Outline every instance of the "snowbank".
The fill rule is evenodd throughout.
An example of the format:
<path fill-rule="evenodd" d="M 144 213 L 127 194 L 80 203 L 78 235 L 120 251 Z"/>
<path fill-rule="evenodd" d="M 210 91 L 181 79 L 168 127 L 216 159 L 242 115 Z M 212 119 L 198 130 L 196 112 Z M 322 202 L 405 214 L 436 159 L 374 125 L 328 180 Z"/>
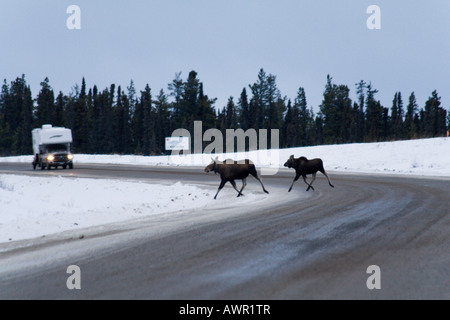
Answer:
<path fill-rule="evenodd" d="M 178 182 L 172 185 L 164 185 L 134 182 L 127 182 L 103 179 L 77 179 L 57 177 L 37 177 L 14 175 L 0 175 L 0 242 L 36 237 L 58 232 L 133 219 L 151 215 L 179 212 L 194 208 L 201 208 L 211 201 L 212 196 L 206 191 L 194 186 L 182 184 Z"/>
<path fill-rule="evenodd" d="M 248 191 L 245 197 L 236 198 L 236 191 L 230 187 L 222 190 L 217 200 L 212 199 L 217 189 L 217 183 L 203 187 L 179 182 L 168 184 L 108 179 L 75 178 L 65 177 L 42 177 L 6 174 L 0 174 L 0 243 L 40 237 L 60 232 L 76 230 L 150 218 L 156 216 L 160 219 L 170 219 L 179 214 L 202 215 L 204 210 L 220 211 L 231 206 L 229 199 L 234 198 L 233 205 L 241 206 L 246 204 L 252 206 L 270 201 L 266 195 L 257 189 L 258 185 L 246 187 Z"/>

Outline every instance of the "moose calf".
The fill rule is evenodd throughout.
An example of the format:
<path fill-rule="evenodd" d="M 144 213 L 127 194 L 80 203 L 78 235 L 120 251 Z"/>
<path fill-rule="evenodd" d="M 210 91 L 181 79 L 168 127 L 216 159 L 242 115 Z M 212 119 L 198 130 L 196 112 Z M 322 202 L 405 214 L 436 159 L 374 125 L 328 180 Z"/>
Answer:
<path fill-rule="evenodd" d="M 284 165 L 285 167 L 292 168 L 296 169 L 296 175 L 290 187 L 288 192 L 290 192 L 293 186 L 294 182 L 298 180 L 301 175 L 304 181 L 308 186 L 307 191 L 311 188 L 313 190 L 312 184 L 315 180 L 317 171 L 319 171 L 325 175 L 331 187 L 335 187 L 331 183 L 329 178 L 323 167 L 323 162 L 320 158 L 309 160 L 305 157 L 295 158 L 292 154 Z M 306 180 L 306 174 L 312 174 L 312 180 L 309 184 Z"/>
<path fill-rule="evenodd" d="M 205 172 L 209 172 L 212 171 L 220 174 L 221 178 L 221 182 L 219 186 L 218 190 L 214 198 L 216 198 L 220 190 L 224 187 L 225 183 L 229 181 L 238 193 L 238 197 L 242 195 L 242 192 L 246 185 L 246 179 L 248 176 L 250 174 L 256 178 L 260 183 L 265 193 L 269 193 L 265 188 L 261 180 L 258 176 L 255 166 L 252 161 L 248 160 L 248 159 L 237 161 L 230 159 L 225 160 L 221 162 L 219 161 L 217 156 L 205 169 Z M 233 181 L 237 179 L 242 179 L 243 183 L 241 190 L 237 189 L 235 181 Z"/>

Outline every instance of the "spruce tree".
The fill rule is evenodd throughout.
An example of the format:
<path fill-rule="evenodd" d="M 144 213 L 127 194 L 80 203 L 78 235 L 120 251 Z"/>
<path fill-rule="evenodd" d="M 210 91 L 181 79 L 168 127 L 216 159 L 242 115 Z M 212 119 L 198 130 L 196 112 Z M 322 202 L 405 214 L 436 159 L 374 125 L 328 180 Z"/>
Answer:
<path fill-rule="evenodd" d="M 390 138 L 396 140 L 404 138 L 403 115 L 404 117 L 403 103 L 400 92 L 396 92 L 394 96 L 393 102 L 391 110 L 389 134 Z"/>
<path fill-rule="evenodd" d="M 161 89 L 155 101 L 154 102 L 156 115 L 155 128 L 156 153 L 160 154 L 165 151 L 165 137 L 171 136 L 172 131 L 170 110 L 169 107 L 169 103 L 166 95 L 162 89 Z"/>
<path fill-rule="evenodd" d="M 309 110 L 307 104 L 306 96 L 304 88 L 300 87 L 297 92 L 297 96 L 294 102 L 293 111 L 294 126 L 298 133 L 297 138 L 295 142 L 295 146 L 308 146 L 313 144 L 312 137 L 313 136 L 312 132 L 314 128 L 314 123 L 312 110 Z"/>
<path fill-rule="evenodd" d="M 225 125 L 226 129 L 237 129 L 238 127 L 238 119 L 236 107 L 232 96 L 230 96 L 228 100 L 227 105 L 225 109 Z"/>
<path fill-rule="evenodd" d="M 365 92 L 367 84 L 362 80 L 356 84 L 356 91 L 357 95 L 358 103 L 354 105 L 355 123 L 354 142 L 363 142 L 365 137 Z"/>
<path fill-rule="evenodd" d="M 172 82 L 168 86 L 169 94 L 174 100 L 171 105 L 172 112 L 174 124 L 174 127 L 181 128 L 183 114 L 182 116 L 182 106 L 181 104 L 183 91 L 184 83 L 181 78 L 181 72 L 177 72 L 179 73 L 175 73 L 175 77 Z"/>
<path fill-rule="evenodd" d="M 13 137 L 10 125 L 10 116 L 7 111 L 11 108 L 11 101 L 10 88 L 5 79 L 1 89 L 0 98 L 0 155 L 8 156 L 12 155 L 11 144 L 12 146 Z"/>
<path fill-rule="evenodd" d="M 205 131 L 216 126 L 216 115 L 215 111 L 214 106 L 216 99 L 209 99 L 208 95 L 204 94 L 203 88 L 203 84 L 202 82 L 199 83 L 198 106 L 199 113 L 195 116 L 194 120 L 201 120 L 202 122 L 203 130 Z"/>
<path fill-rule="evenodd" d="M 155 139 L 154 128 L 154 120 L 152 108 L 152 97 L 151 90 L 148 84 L 147 84 L 144 91 L 141 91 L 141 100 L 143 116 L 142 139 L 142 151 L 144 155 L 150 155 L 155 149 L 156 145 L 154 139 Z"/>
<path fill-rule="evenodd" d="M 55 111 L 54 102 L 55 104 L 54 92 L 49 84 L 49 80 L 47 77 L 40 83 L 41 89 L 37 97 L 37 104 L 35 114 L 35 127 L 40 127 L 44 124 L 50 124 L 54 125 L 55 117 Z"/>
<path fill-rule="evenodd" d="M 431 95 L 426 102 L 422 115 L 421 119 L 424 137 L 431 137 L 446 136 L 446 110 L 440 107 L 441 101 L 436 90 L 434 90 Z"/>
<path fill-rule="evenodd" d="M 73 111 L 73 122 L 71 127 L 72 131 L 73 139 L 73 148 L 75 152 L 80 153 L 86 152 L 87 140 L 88 133 L 87 130 L 88 129 L 86 120 L 87 116 L 87 99 L 86 84 L 83 76 L 82 81 L 81 90 L 76 94 L 74 98 Z"/>
<path fill-rule="evenodd" d="M 295 127 L 295 123 L 293 113 L 293 109 L 292 105 L 291 100 L 288 100 L 286 114 L 285 112 L 284 124 L 281 136 L 281 143 L 280 147 L 282 148 L 289 147 L 294 147 L 296 143 L 297 139 L 297 131 Z M 297 118 L 298 116 L 298 111 L 297 113 Z"/>
<path fill-rule="evenodd" d="M 324 135 L 325 143 L 345 143 L 350 141 L 352 122 L 356 120 L 353 112 L 351 99 L 349 97 L 349 88 L 344 85 L 336 85 L 332 83 L 332 79 L 328 74 L 322 103 L 320 106 L 321 113 L 323 117 L 324 125 L 323 131 Z"/>
<path fill-rule="evenodd" d="M 366 126 L 366 141 L 372 142 L 381 141 L 384 134 L 383 132 L 385 129 L 383 123 L 384 114 L 384 110 L 379 101 L 375 101 L 375 95 L 379 90 L 372 89 L 372 85 L 370 82 L 367 86 L 366 97 L 366 103 L 365 101 L 366 109 L 366 120 L 365 118 Z"/>
<path fill-rule="evenodd" d="M 248 99 L 245 87 L 244 87 L 240 95 L 239 102 L 238 100 L 238 105 L 239 123 L 241 128 L 245 131 L 251 127 L 252 120 L 250 111 Z"/>
<path fill-rule="evenodd" d="M 53 124 L 56 126 L 63 127 L 65 126 L 64 115 L 64 111 L 66 103 L 67 97 L 65 97 L 61 90 L 56 98 L 54 110 L 54 117 Z"/>
<path fill-rule="evenodd" d="M 413 91 L 409 96 L 407 108 L 405 116 L 405 135 L 407 139 L 414 139 L 418 137 L 418 129 L 417 124 L 415 121 L 415 119 L 417 115 L 418 108 L 415 95 Z"/>

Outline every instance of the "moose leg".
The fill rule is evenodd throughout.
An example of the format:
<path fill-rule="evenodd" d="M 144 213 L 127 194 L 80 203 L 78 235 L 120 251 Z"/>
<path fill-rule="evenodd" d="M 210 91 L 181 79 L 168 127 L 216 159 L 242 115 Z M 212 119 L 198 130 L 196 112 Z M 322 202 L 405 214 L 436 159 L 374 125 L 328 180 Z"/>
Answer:
<path fill-rule="evenodd" d="M 326 170 L 321 171 L 323 170 L 320 171 L 324 174 L 328 181 L 330 186 L 334 188 L 334 186 L 331 182 L 326 172 L 324 171 Z"/>
<path fill-rule="evenodd" d="M 247 185 L 246 182 L 246 178 L 242 179 L 243 184 L 241 190 L 240 189 L 238 197 L 241 195 L 243 195 L 242 192 L 246 185 Z"/>
<path fill-rule="evenodd" d="M 243 194 L 241 192 L 242 190 L 240 191 L 237 189 L 236 184 L 234 180 L 230 180 L 230 182 L 234 188 L 238 193 L 238 196 L 236 197 L 238 197 Z"/>
<path fill-rule="evenodd" d="M 289 192 L 291 191 L 293 186 L 296 180 L 297 181 L 299 179 L 300 175 L 301 174 L 297 173 L 288 191 Z"/>
<path fill-rule="evenodd" d="M 309 188 L 312 188 L 314 191 L 314 187 L 313 189 L 312 185 L 316 178 L 316 173 L 313 173 L 312 176 L 312 181 L 311 181 L 307 190 L 308 192 Z"/>
<path fill-rule="evenodd" d="M 220 184 L 217 192 L 214 198 L 215 200 L 217 196 L 220 191 L 224 186 L 226 182 L 226 180 L 222 180 Z"/>
<path fill-rule="evenodd" d="M 306 180 L 306 175 L 303 175 L 303 179 L 304 181 L 308 186 L 307 190 L 305 191 L 309 191 L 310 187 L 312 190 L 316 190 L 309 184 L 308 183 Z"/>
<path fill-rule="evenodd" d="M 260 183 L 264 192 L 268 194 L 269 193 L 265 188 L 261 180 L 258 176 L 257 174 L 253 174 L 252 172 L 252 174 Z"/>

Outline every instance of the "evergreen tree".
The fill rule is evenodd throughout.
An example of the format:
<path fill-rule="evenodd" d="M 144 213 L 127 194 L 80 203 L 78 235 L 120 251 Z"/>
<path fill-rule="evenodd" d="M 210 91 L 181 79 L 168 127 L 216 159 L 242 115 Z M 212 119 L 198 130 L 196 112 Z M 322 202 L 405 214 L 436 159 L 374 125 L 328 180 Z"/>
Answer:
<path fill-rule="evenodd" d="M 297 135 L 297 139 L 295 142 L 295 146 L 308 146 L 313 144 L 313 139 L 314 121 L 313 114 L 312 110 L 308 110 L 306 96 L 304 88 L 300 87 L 298 91 L 297 96 L 294 102 L 293 111 L 293 115 L 295 127 L 298 133 Z"/>
<path fill-rule="evenodd" d="M 351 134 L 350 129 L 355 118 L 353 114 L 352 103 L 349 97 L 349 88 L 344 85 L 336 85 L 332 83 L 332 79 L 328 74 L 327 78 L 327 82 L 323 96 L 324 96 L 322 103 L 320 106 L 320 110 L 323 117 L 324 126 L 323 131 L 325 143 L 345 143 L 350 141 Z"/>
<path fill-rule="evenodd" d="M 404 113 L 403 108 L 403 103 L 400 92 L 396 92 L 394 96 L 393 104 L 391 109 L 390 126 L 390 137 L 395 140 L 402 139 L 404 138 L 403 117 Z"/>
<path fill-rule="evenodd" d="M 234 130 L 238 128 L 238 117 L 236 107 L 233 100 L 233 97 L 230 96 L 228 100 L 226 108 L 224 109 L 225 113 L 225 128 L 228 129 L 234 129 Z"/>
<path fill-rule="evenodd" d="M 73 139 L 73 147 L 74 151 L 78 153 L 82 153 L 86 151 L 87 147 L 87 141 L 88 131 L 87 133 L 88 128 L 86 120 L 87 116 L 87 101 L 86 84 L 83 76 L 82 82 L 81 89 L 78 94 L 74 97 L 73 106 L 73 122 L 71 127 L 72 131 Z"/>
<path fill-rule="evenodd" d="M 105 88 L 101 94 L 98 94 L 98 102 L 100 117 L 101 120 L 99 124 L 99 133 L 101 144 L 98 151 L 100 153 L 104 153 L 109 154 L 114 152 L 115 148 L 114 133 L 113 129 L 115 121 L 114 120 L 114 104 L 115 88 L 115 84 L 111 84 L 109 89 Z"/>
<path fill-rule="evenodd" d="M 382 140 L 383 132 L 386 129 L 383 129 L 384 108 L 382 107 L 380 102 L 375 100 L 375 94 L 379 91 L 373 88 L 370 82 L 367 87 L 366 98 L 366 117 L 365 121 L 366 133 L 366 141 L 373 142 Z"/>
<path fill-rule="evenodd" d="M 156 118 L 154 132 L 155 130 L 156 148 L 155 152 L 159 154 L 164 152 L 165 148 L 165 137 L 171 136 L 172 131 L 171 118 L 168 99 L 163 90 L 162 89 L 154 102 L 156 112 Z"/>
<path fill-rule="evenodd" d="M 267 78 L 267 103 L 268 107 L 266 113 L 266 122 L 264 127 L 267 129 L 281 129 L 283 122 L 283 115 L 286 110 L 286 106 L 285 102 L 286 98 L 282 98 L 279 90 L 276 85 L 276 77 L 273 75 L 269 75 Z"/>
<path fill-rule="evenodd" d="M 181 72 L 175 74 L 174 80 L 168 85 L 169 95 L 174 98 L 174 100 L 171 107 L 172 111 L 174 126 L 176 128 L 181 128 L 183 121 L 184 116 L 182 110 L 182 98 L 184 87 L 184 83 L 181 78 Z"/>
<path fill-rule="evenodd" d="M 263 69 L 259 70 L 257 82 L 249 86 L 252 92 L 252 96 L 249 108 L 250 114 L 253 119 L 251 127 L 255 129 L 265 128 L 266 129 L 280 129 L 282 125 L 283 115 L 286 109 L 285 104 L 285 99 L 281 98 L 281 94 L 276 85 L 276 76 L 269 74 L 268 76 Z"/>
<path fill-rule="evenodd" d="M 49 84 L 49 79 L 46 77 L 42 83 L 41 81 L 41 89 L 37 97 L 37 104 L 35 114 L 36 119 L 35 123 L 35 127 L 40 127 L 44 124 L 50 124 L 54 125 L 55 117 L 55 110 L 54 104 L 55 102 L 54 93 L 52 89 Z"/>
<path fill-rule="evenodd" d="M 134 81 L 132 80 L 131 79 L 130 84 L 127 88 L 128 92 L 127 96 L 129 105 L 129 111 L 130 117 L 133 117 L 135 111 L 137 100 L 136 94 L 136 90 L 134 86 Z"/>
<path fill-rule="evenodd" d="M 144 155 L 149 155 L 154 152 L 156 148 L 154 128 L 154 119 L 152 107 L 152 97 L 151 90 L 148 84 L 147 84 L 144 91 L 141 91 L 141 100 L 143 116 L 142 139 L 142 151 Z"/>
<path fill-rule="evenodd" d="M 10 145 L 9 146 L 9 154 L 22 154 L 24 155 L 32 153 L 31 136 L 33 117 L 33 103 L 32 94 L 30 88 L 26 83 L 25 77 L 23 74 L 22 77 L 16 79 L 13 83 L 12 81 L 7 99 L 8 104 L 5 109 L 5 120 L 9 125 L 7 134 L 11 135 Z"/>
<path fill-rule="evenodd" d="M 365 92 L 367 84 L 362 80 L 356 84 L 356 90 L 358 102 L 354 104 L 354 113 L 355 117 L 354 128 L 354 137 L 353 142 L 363 142 L 365 135 Z"/>
<path fill-rule="evenodd" d="M 84 137 L 85 141 L 84 152 L 91 154 L 95 151 L 94 147 L 95 143 L 93 140 L 92 133 L 94 130 L 94 125 L 95 121 L 94 117 L 93 94 L 92 89 L 89 89 L 86 98 L 86 116 L 84 124 Z"/>
<path fill-rule="evenodd" d="M 136 102 L 135 107 L 135 111 L 131 123 L 131 127 L 133 146 L 135 154 L 142 154 L 143 152 L 142 147 L 143 149 L 143 144 L 144 122 L 144 110 L 142 102 L 142 98 L 143 96 L 141 91 L 141 101 Z"/>
<path fill-rule="evenodd" d="M 438 91 L 434 90 L 431 95 L 426 102 L 424 110 L 421 119 L 423 131 L 423 135 L 426 137 L 431 137 L 446 136 L 446 130 L 447 132 L 446 123 L 446 116 L 447 118 L 446 110 L 440 107 L 441 102 L 440 101 L 441 97 L 439 97 L 437 92 Z"/>
<path fill-rule="evenodd" d="M 10 115 L 8 112 L 11 107 L 11 102 L 10 89 L 5 78 L 0 95 L 0 155 L 8 156 L 13 154 L 11 148 L 12 143 L 13 141 L 13 137 L 11 128 L 10 124 L 11 118 L 10 120 Z"/>
<path fill-rule="evenodd" d="M 201 120 L 202 122 L 203 130 L 207 130 L 215 127 L 216 121 L 216 115 L 215 111 L 214 106 L 216 99 L 211 99 L 206 95 L 204 94 L 203 89 L 203 83 L 200 82 L 199 87 L 198 103 L 199 113 L 196 115 L 194 120 Z"/>
<path fill-rule="evenodd" d="M 64 115 L 64 111 L 66 103 L 67 97 L 65 97 L 61 90 L 56 98 L 54 110 L 54 115 L 53 124 L 56 126 L 63 127 L 65 126 Z"/>
<path fill-rule="evenodd" d="M 249 86 L 252 92 L 252 96 L 250 104 L 251 104 L 250 112 L 253 119 L 252 124 L 252 128 L 257 130 L 264 127 L 265 118 L 266 116 L 265 111 L 266 107 L 264 98 L 267 86 L 267 78 L 266 74 L 263 69 L 260 69 L 257 82 Z"/>
<path fill-rule="evenodd" d="M 115 122 L 114 126 L 115 142 L 115 152 L 120 153 L 124 153 L 126 154 L 131 152 L 131 141 L 130 118 L 130 108 L 128 98 L 126 94 L 121 90 L 121 86 L 118 86 L 117 95 L 117 101 L 114 110 L 114 118 Z"/>
<path fill-rule="evenodd" d="M 186 128 L 191 132 L 193 132 L 194 124 L 194 120 L 200 120 L 199 116 L 200 114 L 199 98 L 200 86 L 200 82 L 197 77 L 197 73 L 195 71 L 191 71 L 188 76 L 188 78 L 184 84 L 183 87 L 181 106 L 182 125 L 180 127 Z"/>
<path fill-rule="evenodd" d="M 418 108 L 415 95 L 413 91 L 409 98 L 409 100 L 405 116 L 405 132 L 406 138 L 411 139 L 417 138 L 418 136 L 418 131 L 417 114 Z"/>
<path fill-rule="evenodd" d="M 250 112 L 250 108 L 246 91 L 245 86 L 242 91 L 238 102 L 239 118 L 240 127 L 245 131 L 251 127 L 252 125 L 252 117 Z"/>
<path fill-rule="evenodd" d="M 297 136 L 296 123 L 296 119 L 298 123 L 298 109 L 295 117 L 294 114 L 293 108 L 290 100 L 288 100 L 286 114 L 285 112 L 284 124 L 281 136 L 281 142 L 280 147 L 283 148 L 288 147 L 292 147 L 296 146 Z"/>
<path fill-rule="evenodd" d="M 314 139 L 318 145 L 324 144 L 324 134 L 323 129 L 324 123 L 323 116 L 320 111 L 319 113 L 315 119 L 315 139 Z"/>
<path fill-rule="evenodd" d="M 33 105 L 32 93 L 29 85 L 24 90 L 24 98 L 22 111 L 21 115 L 22 119 L 20 127 L 19 138 L 20 143 L 19 144 L 19 148 L 18 153 L 25 155 L 32 154 L 32 141 L 31 132 L 33 128 L 33 114 L 32 116 L 34 106 Z"/>

